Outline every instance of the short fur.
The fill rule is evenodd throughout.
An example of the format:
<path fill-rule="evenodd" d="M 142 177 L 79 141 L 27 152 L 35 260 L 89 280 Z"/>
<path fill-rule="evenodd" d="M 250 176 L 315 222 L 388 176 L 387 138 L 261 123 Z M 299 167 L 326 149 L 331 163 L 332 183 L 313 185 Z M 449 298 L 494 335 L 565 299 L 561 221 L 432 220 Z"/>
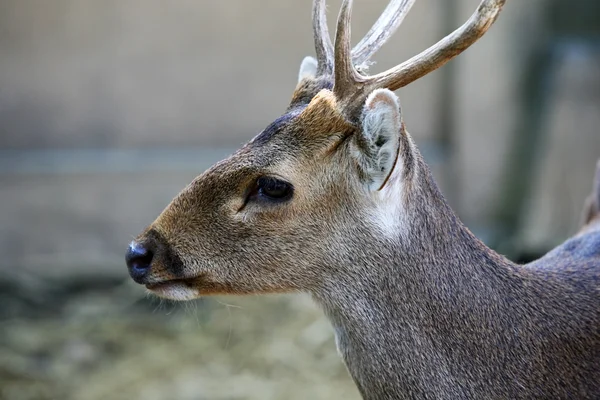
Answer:
<path fill-rule="evenodd" d="M 300 81 L 285 113 L 248 144 L 195 179 L 136 240 L 136 245 L 155 250 L 149 274 L 139 281 L 159 296 L 183 300 L 203 295 L 302 292 L 310 293 L 332 322 L 340 352 L 364 399 L 529 399 L 600 399 L 600 184 L 596 184 L 581 233 L 529 265 L 516 265 L 488 248 L 462 224 L 446 202 L 404 126 L 397 97 L 388 90 L 375 90 L 365 101 L 359 121 L 348 121 L 333 93 L 332 76 L 313 76 L 314 66 L 308 60 L 299 73 Z M 285 203 L 266 203 L 247 199 L 261 176 L 272 176 L 294 185 L 293 197 Z"/>
<path fill-rule="evenodd" d="M 600 392 L 600 224 L 592 217 L 584 233 L 568 241 L 538 261 L 524 266 L 515 265 L 486 247 L 469 232 L 445 202 L 420 155 L 406 132 L 397 131 L 398 161 L 384 189 L 373 189 L 371 167 L 356 158 L 356 143 L 363 139 L 365 126 L 352 126 L 337 113 L 335 98 L 328 89 L 320 90 L 307 105 L 296 104 L 280 121 L 229 158 L 214 166 L 191 183 L 137 240 L 145 244 L 156 231 L 183 263 L 183 269 L 158 256 L 145 283 L 161 296 L 184 299 L 209 294 L 237 294 L 309 291 L 323 308 L 335 328 L 339 349 L 365 399 L 428 398 L 595 398 Z M 276 175 L 294 184 L 296 191 L 291 202 L 279 205 L 244 204 L 244 193 L 260 175 Z M 391 110 L 388 96 L 382 100 L 389 116 L 367 115 L 365 119 L 393 118 L 387 125 L 399 129 L 400 109 Z M 362 151 L 361 156 L 376 160 L 378 151 Z M 293 98 L 307 98 L 308 94 L 296 93 Z M 314 87 L 305 83 L 298 90 Z M 156 285 L 173 279 L 170 284 Z"/>

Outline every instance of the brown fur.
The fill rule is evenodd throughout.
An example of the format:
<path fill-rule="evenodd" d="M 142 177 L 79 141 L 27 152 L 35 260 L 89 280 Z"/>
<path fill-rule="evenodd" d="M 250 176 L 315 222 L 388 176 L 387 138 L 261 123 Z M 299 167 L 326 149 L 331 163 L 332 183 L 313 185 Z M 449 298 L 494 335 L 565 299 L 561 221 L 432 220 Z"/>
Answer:
<path fill-rule="evenodd" d="M 355 120 L 349 121 L 332 91 L 332 77 L 322 76 L 301 80 L 285 113 L 236 153 L 206 171 L 187 186 L 137 239 L 131 249 L 141 247 L 153 252 L 147 273 L 134 278 L 159 296 L 184 300 L 204 295 L 301 292 L 310 293 L 321 306 L 334 327 L 339 350 L 362 395 L 367 399 L 435 399 L 600 398 L 600 222 L 600 184 L 596 183 L 583 231 L 535 262 L 520 267 L 492 251 L 471 234 L 446 203 L 421 156 L 404 127 L 395 96 L 389 91 L 375 93 Z M 248 195 L 255 193 L 259 177 L 276 177 L 293 185 L 293 196 L 288 200 L 272 203 Z M 381 160 L 391 158 L 383 149 L 398 148 L 389 171 Z M 381 187 L 371 189 L 374 173 L 385 174 Z M 379 135 L 377 129 L 394 126 L 398 136 Z"/>
<path fill-rule="evenodd" d="M 583 236 L 588 245 L 567 245 L 526 268 L 515 265 L 483 246 L 458 220 L 437 189 L 424 162 L 405 131 L 402 137 L 396 173 L 381 191 L 401 189 L 402 198 L 384 200 L 403 207 L 399 230 L 389 237 L 372 217 L 378 208 L 365 189 L 351 151 L 358 129 L 341 118 L 330 90 L 322 89 L 306 105 L 295 105 L 275 131 L 263 133 L 226 160 L 220 162 L 190 183 L 137 240 L 147 242 L 148 232 L 156 232 L 182 261 L 182 271 L 175 271 L 157 254 L 146 284 L 158 295 L 180 298 L 217 294 L 275 293 L 295 291 L 311 292 L 333 323 L 342 354 L 365 399 L 420 398 L 591 398 L 598 394 L 600 352 L 599 319 L 600 246 L 600 229 Z M 260 175 L 275 175 L 293 183 L 296 190 L 290 203 L 270 205 L 244 204 L 245 195 Z"/>
<path fill-rule="evenodd" d="M 192 182 L 166 209 L 148 229 L 160 233 L 181 258 L 186 268 L 182 276 L 176 276 L 157 260 L 149 283 L 169 278 L 197 280 L 197 276 L 205 276 L 211 293 L 234 293 L 277 292 L 288 290 L 303 290 L 315 284 L 309 281 L 309 276 L 317 279 L 318 271 L 306 271 L 314 268 L 311 261 L 299 266 L 294 256 L 303 253 L 310 248 L 297 239 L 308 235 L 312 227 L 304 219 L 335 221 L 336 197 L 344 195 L 340 190 L 334 193 L 334 199 L 329 199 L 329 189 L 338 181 L 343 181 L 343 175 L 336 179 L 323 167 L 324 163 L 343 163 L 338 148 L 354 129 L 338 114 L 332 93 L 325 89 L 319 93 L 265 142 L 260 135 L 228 159 L 219 163 Z M 252 204 L 243 206 L 245 194 L 257 177 L 266 174 L 280 176 L 293 183 L 296 188 L 293 202 L 288 206 L 267 206 L 261 209 Z M 215 268 L 215 264 L 230 264 L 229 253 L 248 258 L 233 268 Z M 313 247 L 321 247 L 320 238 L 314 237 Z M 317 255 L 306 253 L 307 262 Z M 282 266 L 288 266 L 287 276 L 282 270 Z M 313 208 L 313 203 L 319 203 L 323 207 Z M 288 282 L 284 285 L 280 282 L 282 278 Z M 143 234 L 138 240 L 145 241 Z M 269 243 L 262 242 L 269 237 Z M 202 292 L 208 288 L 200 287 Z"/>

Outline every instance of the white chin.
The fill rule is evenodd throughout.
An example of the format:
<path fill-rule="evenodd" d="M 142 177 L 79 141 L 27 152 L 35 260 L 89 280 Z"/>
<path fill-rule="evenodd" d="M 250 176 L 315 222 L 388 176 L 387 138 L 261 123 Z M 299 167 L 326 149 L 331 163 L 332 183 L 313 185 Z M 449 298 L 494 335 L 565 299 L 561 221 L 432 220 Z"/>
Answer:
<path fill-rule="evenodd" d="M 179 301 L 185 301 L 195 299 L 201 296 L 197 289 L 189 287 L 185 283 L 181 282 L 166 282 L 161 284 L 151 285 L 146 285 L 149 292 L 162 298 Z"/>

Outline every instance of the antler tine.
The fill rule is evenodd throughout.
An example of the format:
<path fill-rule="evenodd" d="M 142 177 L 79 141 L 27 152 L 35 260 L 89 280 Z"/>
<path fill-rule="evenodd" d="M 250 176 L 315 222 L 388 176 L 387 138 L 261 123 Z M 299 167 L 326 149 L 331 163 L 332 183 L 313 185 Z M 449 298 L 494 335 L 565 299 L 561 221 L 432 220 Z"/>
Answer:
<path fill-rule="evenodd" d="M 365 76 L 358 72 L 354 66 L 350 41 L 350 23 L 352 4 L 352 0 L 344 0 L 338 17 L 334 51 L 334 84 L 333 91 L 340 104 L 342 111 L 349 119 L 353 119 L 363 103 L 366 96 L 377 88 L 386 88 L 392 90 L 396 90 L 403 87 L 443 65 L 469 47 L 485 33 L 497 18 L 506 0 L 482 0 L 477 9 L 467 22 L 434 45 L 405 62 L 382 73 L 371 76 Z M 373 40 L 374 48 L 382 45 L 384 40 Z M 396 25 L 391 22 L 387 25 L 391 27 Z M 390 37 L 386 33 L 382 37 Z M 382 25 L 387 19 L 382 19 Z"/>
<path fill-rule="evenodd" d="M 350 39 L 351 33 L 350 25 L 352 5 L 352 0 L 344 0 L 342 4 L 338 18 L 335 40 L 334 60 L 334 84 L 333 91 L 337 98 L 345 102 L 351 101 L 352 94 L 357 91 L 360 84 L 365 79 L 356 70 L 353 64 Z"/>
<path fill-rule="evenodd" d="M 368 32 L 354 48 L 352 51 L 352 58 L 355 65 L 359 66 L 365 63 L 374 54 L 378 51 L 381 47 L 394 33 L 401 24 L 416 0 L 392 0 L 375 23 Z"/>
<path fill-rule="evenodd" d="M 314 0 L 312 9 L 313 31 L 316 55 L 318 64 L 317 69 L 317 75 L 332 74 L 333 70 L 333 47 L 327 26 L 326 17 L 326 9 L 325 0 Z"/>
<path fill-rule="evenodd" d="M 506 0 L 483 0 L 475 12 L 466 23 L 434 45 L 403 63 L 382 73 L 369 77 L 369 85 L 374 89 L 380 87 L 396 90 L 407 85 L 441 66 L 465 50 L 480 38 L 490 27 L 499 14 Z"/>

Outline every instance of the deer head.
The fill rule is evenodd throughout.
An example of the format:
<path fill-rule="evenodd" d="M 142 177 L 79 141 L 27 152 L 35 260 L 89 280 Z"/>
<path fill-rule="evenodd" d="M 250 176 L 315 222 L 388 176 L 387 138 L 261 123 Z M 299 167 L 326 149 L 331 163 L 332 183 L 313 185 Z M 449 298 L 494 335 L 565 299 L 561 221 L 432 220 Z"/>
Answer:
<path fill-rule="evenodd" d="M 327 32 L 324 0 L 315 0 L 312 10 L 316 58 L 306 57 L 301 65 L 298 84 L 286 112 L 237 152 L 200 175 L 181 192 L 149 227 L 131 243 L 127 255 L 127 262 L 132 278 L 160 296 L 181 301 L 208 294 L 238 294 L 299 291 L 315 292 L 336 274 L 353 274 L 352 258 L 346 255 L 364 246 L 363 253 L 377 260 L 379 248 L 408 239 L 413 214 L 438 205 L 425 193 L 437 190 L 430 182 L 428 170 L 404 126 L 399 100 L 393 92 L 436 69 L 466 49 L 485 33 L 499 13 L 505 0 L 484 0 L 465 24 L 430 48 L 383 73 L 367 76 L 366 63 L 399 26 L 415 0 L 393 0 L 365 37 L 352 49 L 350 42 L 351 0 L 344 0 L 338 19 L 334 45 Z"/>

